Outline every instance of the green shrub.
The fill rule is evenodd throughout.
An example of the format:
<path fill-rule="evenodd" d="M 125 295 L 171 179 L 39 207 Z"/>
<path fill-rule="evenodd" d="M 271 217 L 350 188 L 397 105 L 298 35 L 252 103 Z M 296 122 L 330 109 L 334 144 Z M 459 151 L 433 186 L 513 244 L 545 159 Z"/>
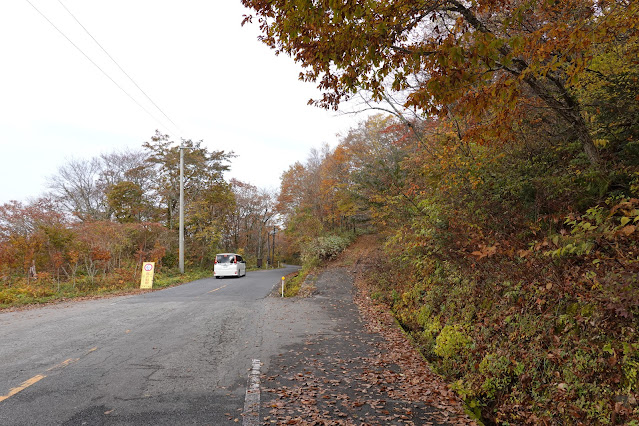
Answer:
<path fill-rule="evenodd" d="M 349 234 L 345 235 L 331 235 L 319 237 L 304 245 L 302 252 L 302 260 L 304 265 L 316 265 L 320 262 L 326 260 L 331 260 L 341 253 L 354 239 L 354 234 Z"/>
<path fill-rule="evenodd" d="M 464 326 L 457 324 L 452 325 L 446 325 L 441 331 L 437 337 L 435 342 L 435 346 L 434 350 L 435 354 L 443 358 L 455 358 L 460 357 L 467 353 L 472 344 L 472 340 L 467 333 Z"/>

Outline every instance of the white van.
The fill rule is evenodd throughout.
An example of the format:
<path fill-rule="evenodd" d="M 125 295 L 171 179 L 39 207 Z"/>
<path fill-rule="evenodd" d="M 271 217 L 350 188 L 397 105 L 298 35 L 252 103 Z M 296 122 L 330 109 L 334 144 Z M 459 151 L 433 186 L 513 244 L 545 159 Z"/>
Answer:
<path fill-rule="evenodd" d="M 237 277 L 246 276 L 246 264 L 241 255 L 234 253 L 222 253 L 216 255 L 214 267 L 214 276 L 218 279 L 225 276 Z"/>

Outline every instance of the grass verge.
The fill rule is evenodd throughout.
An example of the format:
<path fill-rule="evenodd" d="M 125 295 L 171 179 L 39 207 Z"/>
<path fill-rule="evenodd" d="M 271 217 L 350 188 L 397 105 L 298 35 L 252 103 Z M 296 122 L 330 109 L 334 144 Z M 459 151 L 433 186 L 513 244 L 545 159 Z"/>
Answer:
<path fill-rule="evenodd" d="M 28 283 L 24 280 L 20 280 L 10 285 L 0 285 L 0 310 L 18 309 L 26 307 L 71 300 L 89 299 L 141 293 L 179 285 L 196 280 L 212 276 L 211 269 L 197 269 L 186 270 L 184 274 L 180 274 L 178 270 L 166 270 L 156 273 L 154 279 L 153 290 L 139 290 L 139 278 L 135 279 L 133 274 L 125 274 L 121 271 L 105 276 L 97 277 L 92 281 L 87 277 L 78 277 L 75 282 L 57 282 L 44 275 L 39 279 Z"/>

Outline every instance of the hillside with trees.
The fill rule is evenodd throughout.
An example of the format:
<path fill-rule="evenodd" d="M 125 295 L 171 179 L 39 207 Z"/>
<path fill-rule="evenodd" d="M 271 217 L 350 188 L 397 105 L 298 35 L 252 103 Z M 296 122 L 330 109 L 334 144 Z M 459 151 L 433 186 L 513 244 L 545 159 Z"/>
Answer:
<path fill-rule="evenodd" d="M 333 256 L 359 231 L 378 232 L 382 251 L 372 259 L 368 279 L 376 287 L 373 297 L 388 305 L 429 361 L 476 414 L 490 424 L 639 424 L 639 322 L 639 231 L 639 2 L 622 0 L 538 1 L 507 0 L 493 1 L 322 1 L 242 0 L 254 12 L 244 20 L 261 27 L 262 41 L 279 53 L 289 55 L 304 68 L 299 78 L 316 82 L 324 95 L 310 103 L 330 109 L 357 98 L 365 108 L 381 110 L 339 139 L 336 146 L 312 150 L 307 160 L 292 165 L 283 175 L 279 198 L 290 254 L 298 253 L 308 265 Z"/>

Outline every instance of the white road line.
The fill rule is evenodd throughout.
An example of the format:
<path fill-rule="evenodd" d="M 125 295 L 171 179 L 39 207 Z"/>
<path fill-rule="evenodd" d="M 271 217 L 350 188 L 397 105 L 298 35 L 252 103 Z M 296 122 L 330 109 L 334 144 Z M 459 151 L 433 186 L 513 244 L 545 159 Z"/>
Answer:
<path fill-rule="evenodd" d="M 261 365 L 260 360 L 254 359 L 252 361 L 252 368 L 249 374 L 246 392 L 243 416 L 243 426 L 256 426 L 260 424 L 260 371 Z"/>

